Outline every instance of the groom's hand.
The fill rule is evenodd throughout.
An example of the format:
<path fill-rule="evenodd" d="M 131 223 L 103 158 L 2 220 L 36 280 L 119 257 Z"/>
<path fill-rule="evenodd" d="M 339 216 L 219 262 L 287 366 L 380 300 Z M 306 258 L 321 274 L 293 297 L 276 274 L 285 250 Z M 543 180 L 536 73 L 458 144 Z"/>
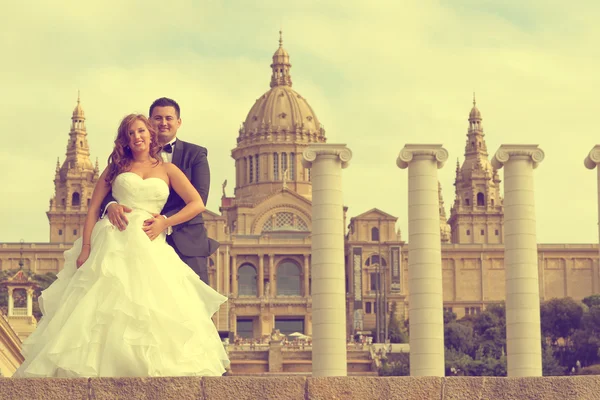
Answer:
<path fill-rule="evenodd" d="M 158 214 L 151 214 L 154 216 L 144 221 L 142 229 L 146 234 L 152 242 L 161 233 L 167 228 L 166 220 L 162 215 Z"/>
<path fill-rule="evenodd" d="M 113 203 L 108 206 L 107 211 L 108 218 L 112 225 L 116 227 L 121 231 L 125 230 L 128 224 L 128 220 L 124 213 L 131 213 L 132 209 L 126 206 L 117 203 Z"/>

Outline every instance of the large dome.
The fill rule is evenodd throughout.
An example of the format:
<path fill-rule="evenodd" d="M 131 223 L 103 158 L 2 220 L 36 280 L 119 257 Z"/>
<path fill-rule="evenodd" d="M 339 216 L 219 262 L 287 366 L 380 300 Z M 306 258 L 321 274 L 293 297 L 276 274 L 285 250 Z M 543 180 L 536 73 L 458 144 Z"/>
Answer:
<path fill-rule="evenodd" d="M 276 86 L 258 98 L 246 117 L 243 128 L 248 132 L 260 132 L 270 127 L 273 131 L 293 131 L 298 129 L 312 133 L 320 131 L 321 126 L 314 112 L 306 100 L 289 86 Z"/>
<path fill-rule="evenodd" d="M 272 73 L 270 85 L 271 89 L 258 98 L 250 110 L 239 132 L 238 143 L 254 142 L 258 141 L 277 142 L 285 141 L 298 143 L 325 142 L 325 132 L 313 110 L 308 103 L 305 98 L 292 89 L 292 82 L 290 72 L 291 66 L 288 53 L 282 46 L 282 40 L 280 36 L 279 47 L 273 55 L 271 67 Z M 279 139 L 277 135 L 283 135 Z"/>

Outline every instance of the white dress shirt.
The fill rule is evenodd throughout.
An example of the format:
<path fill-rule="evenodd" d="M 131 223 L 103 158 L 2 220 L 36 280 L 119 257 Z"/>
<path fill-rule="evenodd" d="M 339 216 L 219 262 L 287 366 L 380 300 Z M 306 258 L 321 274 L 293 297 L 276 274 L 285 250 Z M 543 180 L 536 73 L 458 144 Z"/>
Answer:
<path fill-rule="evenodd" d="M 173 156 L 173 152 L 170 153 L 164 152 L 166 151 L 161 151 L 161 153 L 160 154 L 163 161 L 163 162 L 167 162 L 171 163 L 172 161 Z M 174 138 L 174 139 L 167 143 L 168 144 L 169 144 L 173 147 L 173 151 L 174 151 L 174 143 L 176 142 L 176 138 Z"/>

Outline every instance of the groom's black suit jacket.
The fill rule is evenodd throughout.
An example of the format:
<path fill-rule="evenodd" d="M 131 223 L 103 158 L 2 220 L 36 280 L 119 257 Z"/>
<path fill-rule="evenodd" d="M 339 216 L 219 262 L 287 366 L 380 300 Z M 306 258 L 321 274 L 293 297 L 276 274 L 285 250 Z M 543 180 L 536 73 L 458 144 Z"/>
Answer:
<path fill-rule="evenodd" d="M 206 206 L 210 185 L 210 170 L 207 157 L 207 149 L 203 147 L 177 139 L 173 149 L 172 163 L 182 170 L 199 193 Z M 219 246 L 218 242 L 208 237 L 201 214 L 188 221 L 172 227 L 173 231 L 168 241 L 177 251 L 186 258 L 191 257 L 207 257 L 216 251 Z M 161 213 L 169 217 L 180 211 L 186 204 L 182 198 L 172 189 Z M 115 201 L 110 192 L 103 202 L 101 209 L 105 208 L 110 201 Z M 206 259 L 202 263 L 206 269 Z"/>

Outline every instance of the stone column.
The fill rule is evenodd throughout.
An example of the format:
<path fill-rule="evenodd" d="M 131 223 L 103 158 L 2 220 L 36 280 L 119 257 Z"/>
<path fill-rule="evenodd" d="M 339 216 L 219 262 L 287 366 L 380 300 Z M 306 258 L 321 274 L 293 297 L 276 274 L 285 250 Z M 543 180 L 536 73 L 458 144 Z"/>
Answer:
<path fill-rule="evenodd" d="M 444 358 L 444 335 L 441 242 L 439 219 L 438 177 L 437 170 L 443 166 L 448 157 L 448 152 L 440 145 L 406 144 L 397 158 L 397 166 L 403 169 L 408 168 L 408 180 L 409 240 L 408 267 L 410 368 L 410 376 L 445 376 Z"/>
<path fill-rule="evenodd" d="M 216 267 L 215 276 L 216 276 L 215 285 L 214 289 L 219 293 L 223 293 L 222 288 L 222 275 L 220 265 L 221 253 L 219 247 L 216 252 L 215 259 L 215 269 Z"/>
<path fill-rule="evenodd" d="M 309 280 L 310 274 L 309 257 L 308 253 L 303 255 L 304 259 L 304 266 L 303 270 L 304 284 L 304 294 L 303 292 L 304 297 L 309 297 L 310 293 L 310 278 Z"/>
<path fill-rule="evenodd" d="M 600 166 L 598 166 L 600 163 L 600 145 L 596 145 L 589 153 L 584 161 L 584 165 L 589 169 L 597 168 L 597 189 L 598 193 L 597 197 L 598 203 L 598 218 L 599 239 L 600 237 Z M 598 268 L 599 269 L 595 270 L 600 272 L 600 258 L 599 256 L 598 264 Z M 600 245 L 599 250 L 600 252 Z"/>
<path fill-rule="evenodd" d="M 8 290 L 8 316 L 13 316 L 14 307 L 13 288 L 9 287 Z"/>
<path fill-rule="evenodd" d="M 269 254 L 269 291 L 268 296 L 272 298 L 274 298 L 276 294 L 276 290 L 275 286 L 276 284 L 275 279 L 274 258 L 274 254 Z"/>
<path fill-rule="evenodd" d="M 229 297 L 230 292 L 231 294 L 229 283 L 231 279 L 231 270 L 230 265 L 231 261 L 229 255 L 229 245 L 228 245 L 226 246 L 225 247 L 225 258 L 223 261 L 223 295 Z"/>
<path fill-rule="evenodd" d="M 34 291 L 32 288 L 27 288 L 26 292 L 27 296 L 27 316 L 32 316 L 32 303 Z"/>
<path fill-rule="evenodd" d="M 492 160 L 492 166 L 497 169 L 505 167 L 504 178 L 505 183 L 504 194 L 504 223 L 506 294 L 507 356 L 507 377 L 529 377 L 542 375 L 541 337 L 537 244 L 534 200 L 533 170 L 544 158 L 544 152 L 535 145 L 501 145 Z"/>
<path fill-rule="evenodd" d="M 238 274 L 237 261 L 237 257 L 236 255 L 232 255 L 231 275 L 232 285 L 232 291 L 233 297 L 238 297 Z"/>
<path fill-rule="evenodd" d="M 308 145 L 303 154 L 303 166 L 312 170 L 312 241 L 311 245 L 312 267 L 313 350 L 312 355 L 312 376 L 347 376 L 345 287 L 344 250 L 343 204 L 341 170 L 346 167 L 352 156 L 351 152 L 345 145 L 335 144 Z"/>
<path fill-rule="evenodd" d="M 258 297 L 260 298 L 264 296 L 264 255 L 259 253 L 258 279 Z"/>

